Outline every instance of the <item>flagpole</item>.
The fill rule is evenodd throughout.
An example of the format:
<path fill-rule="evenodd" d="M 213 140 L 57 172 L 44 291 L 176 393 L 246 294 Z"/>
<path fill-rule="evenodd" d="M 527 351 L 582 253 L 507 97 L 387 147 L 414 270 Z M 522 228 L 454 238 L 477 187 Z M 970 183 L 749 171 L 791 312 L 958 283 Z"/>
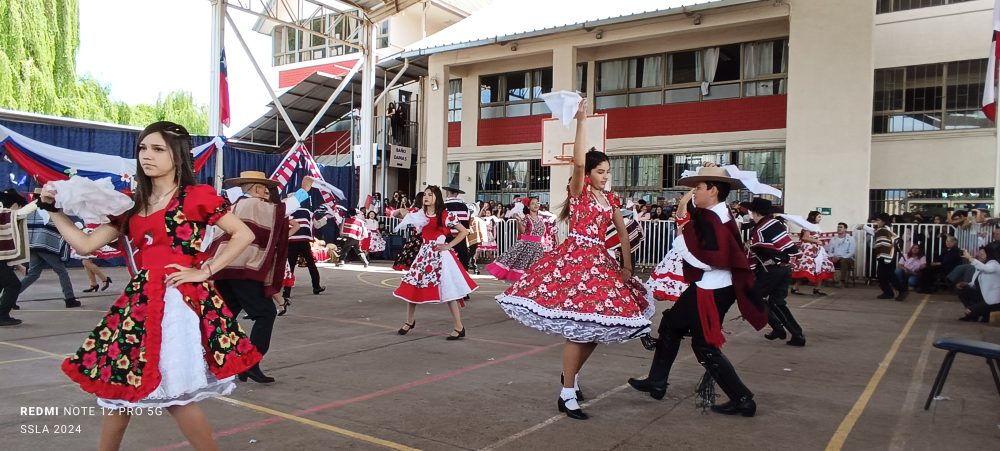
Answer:
<path fill-rule="evenodd" d="M 211 23 L 210 81 L 209 115 L 208 126 L 208 132 L 211 137 L 221 136 L 220 91 L 221 64 L 220 60 L 223 43 L 225 0 L 209 0 L 212 6 Z M 223 149 L 218 149 L 215 156 L 216 167 L 215 169 L 214 186 L 217 191 L 222 189 L 223 173 Z"/>

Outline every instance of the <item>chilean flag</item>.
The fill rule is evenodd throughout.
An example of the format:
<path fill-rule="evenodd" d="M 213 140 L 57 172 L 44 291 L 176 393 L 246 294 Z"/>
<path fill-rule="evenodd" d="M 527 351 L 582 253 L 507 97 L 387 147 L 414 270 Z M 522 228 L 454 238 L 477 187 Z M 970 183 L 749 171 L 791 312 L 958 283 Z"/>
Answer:
<path fill-rule="evenodd" d="M 220 64 L 220 89 L 219 93 L 220 107 L 220 119 L 221 123 L 228 127 L 230 126 L 230 108 L 228 86 L 228 73 L 225 53 L 223 48 L 221 53 Z"/>
<path fill-rule="evenodd" d="M 1000 31 L 1000 2 L 995 2 L 993 17 L 993 27 L 991 49 L 988 62 L 987 74 L 984 89 L 982 110 L 989 119 L 996 121 L 996 104 L 997 98 L 996 87 L 996 78 L 997 62 L 1000 50 L 997 45 L 997 38 Z"/>

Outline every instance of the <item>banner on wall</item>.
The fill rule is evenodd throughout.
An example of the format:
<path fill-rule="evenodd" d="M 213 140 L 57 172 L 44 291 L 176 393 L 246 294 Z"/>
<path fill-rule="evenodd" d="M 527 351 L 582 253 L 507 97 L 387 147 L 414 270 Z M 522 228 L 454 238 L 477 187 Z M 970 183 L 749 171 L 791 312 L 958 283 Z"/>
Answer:
<path fill-rule="evenodd" d="M 19 166 L 40 184 L 58 180 L 66 180 L 75 175 L 94 180 L 109 178 L 117 190 L 130 190 L 137 168 L 137 160 L 117 156 L 67 149 L 31 139 L 0 125 L 0 145 L 12 161 Z M 199 172 L 214 152 L 225 147 L 225 138 L 217 137 L 208 142 L 192 149 L 192 156 L 195 173 Z"/>

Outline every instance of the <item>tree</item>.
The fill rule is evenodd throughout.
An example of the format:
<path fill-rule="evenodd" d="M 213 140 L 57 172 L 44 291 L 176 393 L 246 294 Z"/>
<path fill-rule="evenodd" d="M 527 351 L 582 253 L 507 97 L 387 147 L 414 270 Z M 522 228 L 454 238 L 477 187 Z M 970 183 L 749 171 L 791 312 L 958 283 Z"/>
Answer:
<path fill-rule="evenodd" d="M 159 120 L 169 120 L 182 124 L 193 134 L 206 134 L 208 130 L 207 106 L 195 104 L 192 94 L 182 91 L 161 94 L 155 105 L 130 105 L 110 99 L 110 88 L 89 76 L 76 75 L 75 59 L 79 46 L 79 0 L 0 0 L 0 108 L 129 125 L 144 126 Z"/>

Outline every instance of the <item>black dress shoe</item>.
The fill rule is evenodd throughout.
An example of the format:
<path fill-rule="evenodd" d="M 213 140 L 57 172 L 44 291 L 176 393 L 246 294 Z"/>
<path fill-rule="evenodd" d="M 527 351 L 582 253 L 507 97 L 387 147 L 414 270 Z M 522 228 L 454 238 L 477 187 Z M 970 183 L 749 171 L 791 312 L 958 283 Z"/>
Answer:
<path fill-rule="evenodd" d="M 655 399 L 660 400 L 664 397 L 669 384 L 665 382 L 661 384 L 651 382 L 648 378 L 644 379 L 629 378 L 628 380 L 628 384 L 638 391 L 649 393 L 650 396 Z"/>
<path fill-rule="evenodd" d="M 65 300 L 65 308 L 77 308 L 82 306 L 82 303 L 75 298 L 70 298 Z"/>
<path fill-rule="evenodd" d="M 320 287 L 318 288 L 314 288 L 313 291 L 314 295 L 317 295 L 325 291 L 327 289 L 324 287 Z"/>
<path fill-rule="evenodd" d="M 787 337 L 787 335 L 784 329 L 773 329 L 771 333 L 765 334 L 764 337 L 768 340 L 774 340 L 778 339 L 783 340 Z"/>
<path fill-rule="evenodd" d="M 457 332 L 457 335 L 451 335 L 449 334 L 445 339 L 451 341 L 458 340 L 465 337 L 466 335 L 464 326 L 463 329 L 459 330 L 454 330 L 454 332 Z"/>
<path fill-rule="evenodd" d="M 575 395 L 578 402 L 583 402 L 585 399 L 581 389 L 577 389 L 576 388 Z M 560 385 L 564 386 L 564 374 L 560 373 Z"/>
<path fill-rule="evenodd" d="M 0 318 L 0 327 L 5 326 L 15 326 L 21 324 L 22 324 L 22 320 L 14 318 L 8 317 L 6 318 Z"/>
<path fill-rule="evenodd" d="M 276 382 L 274 378 L 266 375 L 260 370 L 259 366 L 254 366 L 245 372 L 238 375 L 239 380 L 245 382 L 248 378 L 253 381 L 259 383 L 271 383 Z"/>
<path fill-rule="evenodd" d="M 721 405 L 715 405 L 711 406 L 711 410 L 718 413 L 729 415 L 741 415 L 745 417 L 754 417 L 756 410 L 756 404 L 751 397 L 743 397 L 736 401 L 731 400 L 728 402 Z"/>
<path fill-rule="evenodd" d="M 580 420 L 585 420 L 589 418 L 581 409 L 568 409 L 565 404 L 565 401 L 560 397 L 557 404 L 559 412 L 564 412 L 570 418 Z"/>
<path fill-rule="evenodd" d="M 99 288 L 99 285 L 91 285 L 90 288 L 83 290 L 82 291 L 86 293 L 95 292 L 97 292 Z"/>
<path fill-rule="evenodd" d="M 793 336 L 790 340 L 785 343 L 790 346 L 800 347 L 804 347 L 806 343 L 804 336 Z"/>

